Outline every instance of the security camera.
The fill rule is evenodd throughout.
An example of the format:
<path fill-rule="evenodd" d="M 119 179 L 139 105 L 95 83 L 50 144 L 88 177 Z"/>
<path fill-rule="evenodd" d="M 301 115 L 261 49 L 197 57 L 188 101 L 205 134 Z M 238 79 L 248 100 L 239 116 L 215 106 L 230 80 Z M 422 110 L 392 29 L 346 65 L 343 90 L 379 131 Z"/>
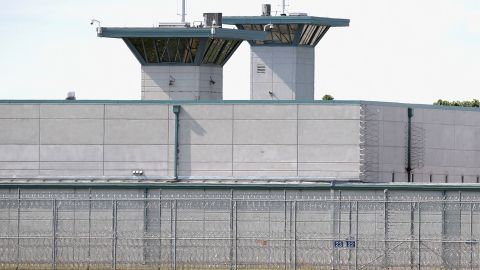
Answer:
<path fill-rule="evenodd" d="M 271 30 L 274 28 L 274 25 L 271 23 L 268 24 L 264 26 L 264 31 Z"/>
<path fill-rule="evenodd" d="M 98 34 L 99 32 L 99 35 L 102 31 L 101 24 L 99 20 L 93 19 L 92 19 L 90 23 L 90 25 L 94 25 L 94 23 L 97 23 L 97 27 L 96 30 Z"/>

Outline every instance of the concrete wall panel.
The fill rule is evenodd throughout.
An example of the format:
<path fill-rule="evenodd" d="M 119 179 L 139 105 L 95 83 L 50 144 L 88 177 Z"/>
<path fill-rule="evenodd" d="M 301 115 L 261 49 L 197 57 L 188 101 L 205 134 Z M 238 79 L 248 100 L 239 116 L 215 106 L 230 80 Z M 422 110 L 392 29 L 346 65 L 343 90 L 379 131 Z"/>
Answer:
<path fill-rule="evenodd" d="M 453 125 L 429 124 L 424 124 L 425 132 L 425 144 L 426 148 L 455 149 L 455 129 Z"/>
<path fill-rule="evenodd" d="M 106 119 L 130 119 L 128 120 L 136 119 L 153 119 L 157 120 L 162 119 L 168 119 L 169 105 L 157 105 L 151 104 L 133 105 L 123 104 L 121 105 L 106 105 L 105 109 Z"/>
<path fill-rule="evenodd" d="M 31 104 L 1 104 L 0 107 L 0 119 L 5 118 L 19 119 L 28 118 L 39 118 L 39 107 L 40 105 L 35 104 L 29 105 Z"/>
<path fill-rule="evenodd" d="M 40 163 L 40 170 L 102 170 L 103 168 L 103 162 L 47 162 L 43 161 L 41 162 Z"/>
<path fill-rule="evenodd" d="M 40 124 L 40 144 L 63 144 L 67 145 L 78 144 L 103 144 L 103 130 L 104 122 L 103 120 L 89 119 L 41 119 Z"/>
<path fill-rule="evenodd" d="M 10 161 L 12 162 L 4 161 L 0 161 L 0 170 L 34 170 L 38 169 L 39 165 L 38 166 L 39 163 L 35 161 L 33 162 L 22 162 Z"/>
<path fill-rule="evenodd" d="M 284 120 L 286 121 L 278 120 L 273 121 L 267 120 L 234 120 L 234 144 L 297 144 L 297 122 L 292 120 Z"/>
<path fill-rule="evenodd" d="M 293 120 L 297 119 L 297 105 L 272 105 L 260 104 L 254 105 L 248 104 L 242 105 L 234 105 L 234 119 L 237 120 Z"/>
<path fill-rule="evenodd" d="M 61 162 L 70 161 L 90 161 L 88 162 L 97 161 L 103 161 L 103 145 L 40 145 L 40 161 L 48 161 L 52 162 L 57 161 Z"/>
<path fill-rule="evenodd" d="M 104 145 L 104 159 L 107 163 L 108 161 L 115 162 L 144 162 L 163 161 L 167 161 L 168 154 L 167 151 L 168 147 L 165 145 Z"/>
<path fill-rule="evenodd" d="M 243 162 L 241 163 L 234 163 L 233 168 L 234 171 L 249 171 L 260 170 L 281 171 L 296 171 L 297 169 L 297 163 L 295 162 L 270 163 L 268 162 Z"/>
<path fill-rule="evenodd" d="M 58 118 L 62 119 L 66 118 L 71 119 L 80 119 L 84 118 L 91 119 L 99 119 L 103 118 L 104 114 L 104 105 L 99 105 L 77 104 L 54 104 L 50 105 L 46 104 L 42 104 L 40 107 L 40 117 L 45 119 L 50 118 Z"/>
<path fill-rule="evenodd" d="M 480 126 L 480 115 L 478 112 L 474 111 L 464 111 L 459 110 L 455 111 L 455 123 L 456 125 L 475 126 Z"/>
<path fill-rule="evenodd" d="M 234 162 L 264 162 L 269 163 L 296 162 L 297 158 L 297 145 L 234 145 L 233 158 Z"/>
<path fill-rule="evenodd" d="M 179 167 L 177 168 L 181 171 L 221 171 L 228 172 L 227 175 L 231 175 L 232 166 L 232 162 L 221 162 L 217 161 L 215 162 L 210 162 L 206 161 L 208 162 L 179 162 Z"/>
<path fill-rule="evenodd" d="M 232 120 L 181 120 L 179 127 L 179 141 L 181 145 L 188 144 L 208 144 L 212 145 L 219 144 L 232 144 Z M 174 144 L 174 121 L 170 121 L 170 144 Z"/>
<path fill-rule="evenodd" d="M 0 133 L 0 144 L 38 144 L 39 140 L 39 123 L 38 119 L 0 119 L 0 126 L 3 127 Z"/>
<path fill-rule="evenodd" d="M 234 171 L 234 176 L 239 178 L 244 177 L 273 177 L 277 178 L 290 177 L 296 177 L 297 175 L 297 171 L 295 170 L 291 171 L 287 171 L 267 170 L 254 170 L 252 171 Z"/>
<path fill-rule="evenodd" d="M 168 140 L 168 120 L 122 120 L 105 120 L 105 144 L 167 144 Z"/>
<path fill-rule="evenodd" d="M 352 162 L 349 163 L 345 162 L 339 163 L 341 162 L 335 163 L 331 162 L 317 163 L 312 163 L 307 162 L 303 163 L 299 163 L 298 166 L 299 171 L 333 171 L 337 172 L 346 171 L 352 172 L 356 171 L 358 175 L 358 173 L 360 168 L 358 163 Z"/>
<path fill-rule="evenodd" d="M 204 120 L 208 119 L 217 120 L 221 119 L 226 120 L 231 120 L 233 116 L 233 105 L 217 105 L 213 104 L 209 105 L 198 105 L 195 104 L 191 105 L 182 105 L 181 107 L 180 120 L 186 119 L 191 120 L 193 119 L 198 120 Z M 169 110 L 170 115 L 170 119 L 174 119 L 174 115 L 172 111 L 173 110 Z"/>
<path fill-rule="evenodd" d="M 24 162 L 39 161 L 39 149 L 38 145 L 0 145 L 0 161 L 20 162 Z"/>
<path fill-rule="evenodd" d="M 458 149 L 469 151 L 475 150 L 480 151 L 480 125 L 478 126 L 468 126 L 458 125 L 460 126 L 455 126 L 455 148 Z"/>
<path fill-rule="evenodd" d="M 180 150 L 179 161 L 182 162 L 231 162 L 232 158 L 232 145 L 181 145 Z M 172 152 L 173 154 L 173 147 Z"/>
<path fill-rule="evenodd" d="M 451 110 L 433 109 L 425 109 L 423 115 L 424 119 L 423 122 L 425 123 L 436 124 L 440 124 L 453 125 L 455 120 L 455 111 Z"/>
<path fill-rule="evenodd" d="M 3 177 L 28 177 L 37 176 L 38 174 L 38 169 L 32 170 L 18 169 L 20 170 L 0 170 L 0 176 Z"/>
<path fill-rule="evenodd" d="M 360 162 L 360 158 L 359 154 L 360 150 L 358 145 L 298 145 L 298 161 L 301 162 L 348 162 L 346 163 L 355 162 Z"/>
<path fill-rule="evenodd" d="M 405 147 L 407 142 L 407 123 L 403 122 L 399 122 L 383 121 L 383 135 L 382 137 L 383 141 L 383 145 L 391 147 L 391 146 L 400 147 Z"/>
<path fill-rule="evenodd" d="M 343 119 L 360 119 L 360 106 L 344 105 L 333 105 L 325 104 L 327 105 L 306 104 L 298 105 L 298 119 L 319 119 L 317 120 L 326 119 L 330 120 Z"/>
<path fill-rule="evenodd" d="M 149 172 L 153 170 L 156 171 L 168 170 L 167 163 L 167 162 L 162 161 L 140 162 L 131 161 L 129 162 L 105 162 L 104 165 L 105 170 L 129 170 L 131 175 L 133 169 L 134 170 L 144 170 L 145 172 Z"/>
<path fill-rule="evenodd" d="M 298 120 L 298 143 L 302 144 L 359 144 L 359 122 L 355 120 Z"/>

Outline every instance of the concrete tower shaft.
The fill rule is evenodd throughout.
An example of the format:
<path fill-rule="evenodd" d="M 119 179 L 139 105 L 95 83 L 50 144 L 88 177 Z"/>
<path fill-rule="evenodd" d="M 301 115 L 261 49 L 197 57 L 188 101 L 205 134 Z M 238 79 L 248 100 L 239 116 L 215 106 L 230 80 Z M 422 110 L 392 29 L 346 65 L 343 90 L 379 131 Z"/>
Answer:
<path fill-rule="evenodd" d="M 267 33 L 267 39 L 259 41 L 250 40 L 251 50 L 251 100 L 314 100 L 315 52 L 315 47 L 331 27 L 349 26 L 349 19 L 339 19 L 305 16 L 299 12 L 300 16 L 275 16 L 223 17 L 223 22 L 227 24 L 236 25 L 238 29 L 263 31 Z"/>
<path fill-rule="evenodd" d="M 142 99 L 147 100 L 221 100 L 223 96 L 223 66 L 239 46 L 243 40 L 262 40 L 266 39 L 266 33 L 261 31 L 252 31 L 232 29 L 223 29 L 218 26 L 206 27 L 189 27 L 185 25 L 171 25 L 153 28 L 102 28 L 97 35 L 101 37 L 121 38 L 126 44 L 140 63 L 142 75 L 141 82 Z"/>

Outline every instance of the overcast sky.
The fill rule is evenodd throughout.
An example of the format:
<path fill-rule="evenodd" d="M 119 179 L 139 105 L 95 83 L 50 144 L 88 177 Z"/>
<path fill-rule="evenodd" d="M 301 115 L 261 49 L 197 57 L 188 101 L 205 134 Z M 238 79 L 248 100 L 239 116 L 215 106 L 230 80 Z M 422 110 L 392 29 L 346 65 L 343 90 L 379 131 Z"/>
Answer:
<path fill-rule="evenodd" d="M 315 90 L 317 99 L 327 93 L 338 99 L 391 101 L 429 104 L 438 99 L 467 99 L 480 98 L 480 0 L 471 0 L 289 0 L 288 12 L 307 12 L 312 16 L 347 18 L 351 20 L 349 28 L 331 28 L 316 48 Z M 78 99 L 140 99 L 140 65 L 121 40 L 96 37 L 95 29 L 90 24 L 90 19 L 95 18 L 101 21 L 103 26 L 152 26 L 160 22 L 179 21 L 179 0 L 21 0 L 15 1 L 2 1 L 0 12 L 0 99 L 63 99 L 68 91 L 75 91 Z M 224 98 L 229 99 L 247 99 L 249 92 L 249 77 L 250 47 L 245 41 L 224 68 Z M 240 1 L 210 0 L 197 1 L 189 0 L 187 4 L 187 21 L 201 20 L 203 12 L 223 12 L 224 16 L 233 15 L 260 15 L 261 4 L 269 1 L 245 0 Z M 272 10 L 280 10 L 280 0 L 271 0 Z"/>

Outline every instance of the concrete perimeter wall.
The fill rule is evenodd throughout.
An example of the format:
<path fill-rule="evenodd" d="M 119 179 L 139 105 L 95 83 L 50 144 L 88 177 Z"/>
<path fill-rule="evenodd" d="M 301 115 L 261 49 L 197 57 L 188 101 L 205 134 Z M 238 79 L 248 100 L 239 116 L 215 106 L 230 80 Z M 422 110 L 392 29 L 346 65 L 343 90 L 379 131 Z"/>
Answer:
<path fill-rule="evenodd" d="M 181 107 L 180 119 L 179 176 L 212 177 L 311 177 L 331 179 L 360 179 L 359 121 L 360 117 L 360 105 L 278 104 L 186 104 Z M 170 104 L 60 104 L 42 103 L 38 104 L 0 104 L 0 176 L 5 177 L 46 176 L 132 176 L 132 170 L 143 170 L 146 176 L 168 177 L 173 175 L 174 136 L 174 115 Z"/>
<path fill-rule="evenodd" d="M 412 181 L 443 183 L 478 182 L 480 173 L 480 111 L 451 109 L 437 107 L 378 103 L 287 103 L 283 104 L 226 102 L 221 104 L 191 103 L 181 105 L 179 136 L 179 160 L 178 173 L 180 177 L 218 178 L 290 178 L 328 180 L 361 180 L 371 182 L 407 182 L 407 136 L 408 125 L 407 108 L 413 107 L 411 150 Z M 52 176 L 131 176 L 133 170 L 143 170 L 148 177 L 173 177 L 175 117 L 170 103 L 91 103 L 47 103 L 0 104 L 0 177 Z"/>
<path fill-rule="evenodd" d="M 453 183 L 478 183 L 480 174 L 480 110 L 470 110 L 411 105 L 414 111 L 411 128 L 411 153 L 412 181 L 416 182 Z M 383 182 L 397 181 L 402 182 L 407 181 L 407 175 L 405 171 L 407 164 L 407 155 L 408 105 L 380 105 L 362 105 L 362 119 L 364 130 L 362 134 L 364 161 L 364 179 L 372 181 L 379 179 Z"/>

